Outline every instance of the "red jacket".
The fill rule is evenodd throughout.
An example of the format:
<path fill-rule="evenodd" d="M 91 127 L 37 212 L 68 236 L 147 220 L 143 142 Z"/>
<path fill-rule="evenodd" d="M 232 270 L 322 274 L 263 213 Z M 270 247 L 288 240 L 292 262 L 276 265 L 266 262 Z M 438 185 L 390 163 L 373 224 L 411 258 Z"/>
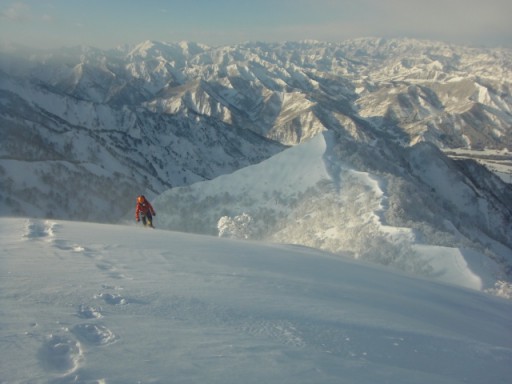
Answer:
<path fill-rule="evenodd" d="M 149 202 L 150 201 L 145 200 L 143 203 L 137 202 L 135 214 L 137 222 L 140 218 L 140 214 L 147 215 L 149 211 L 152 215 L 156 215 L 156 214 L 152 206 Z"/>

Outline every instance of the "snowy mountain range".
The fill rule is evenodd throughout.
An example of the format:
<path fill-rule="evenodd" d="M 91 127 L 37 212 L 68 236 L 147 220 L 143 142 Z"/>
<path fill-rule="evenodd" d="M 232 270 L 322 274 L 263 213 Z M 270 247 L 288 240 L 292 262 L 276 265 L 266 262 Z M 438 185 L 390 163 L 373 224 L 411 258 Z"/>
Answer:
<path fill-rule="evenodd" d="M 415 40 L 358 39 L 339 43 L 314 42 L 250 43 L 215 48 L 193 43 L 144 42 L 136 46 L 107 51 L 84 47 L 47 52 L 4 51 L 0 58 L 0 125 L 5 137 L 0 143 L 1 214 L 116 222 L 131 213 L 135 195 L 144 193 L 154 200 L 160 226 L 175 230 L 228 235 L 300 244 L 351 255 L 429 275 L 443 274 L 423 247 L 437 247 L 437 255 L 455 255 L 453 259 L 489 264 L 489 278 L 482 276 L 476 286 L 489 289 L 496 280 L 509 279 L 512 263 L 512 189 L 509 184 L 512 142 L 512 50 L 482 49 Z M 475 152 L 486 165 L 471 160 Z M 232 230 L 243 223 L 242 231 Z M 487 166 L 493 160 L 493 173 Z"/>

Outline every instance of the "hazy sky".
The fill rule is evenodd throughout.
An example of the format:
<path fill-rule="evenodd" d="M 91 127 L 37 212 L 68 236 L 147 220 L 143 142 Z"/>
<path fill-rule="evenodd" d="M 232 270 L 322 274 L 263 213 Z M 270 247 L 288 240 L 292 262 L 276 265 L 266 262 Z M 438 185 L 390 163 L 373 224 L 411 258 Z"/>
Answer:
<path fill-rule="evenodd" d="M 348 38 L 373 36 L 422 38 L 477 45 L 501 45 L 512 47 L 512 0 L 179 0 L 0 0 L 0 43 L 20 43 L 31 47 L 48 48 L 85 44 L 100 48 L 112 48 L 125 43 L 131 44 L 149 40 L 172 42 L 185 40 L 198 42 L 214 46 L 249 41 L 279 41 L 312 39 L 324 41 L 340 41 Z"/>

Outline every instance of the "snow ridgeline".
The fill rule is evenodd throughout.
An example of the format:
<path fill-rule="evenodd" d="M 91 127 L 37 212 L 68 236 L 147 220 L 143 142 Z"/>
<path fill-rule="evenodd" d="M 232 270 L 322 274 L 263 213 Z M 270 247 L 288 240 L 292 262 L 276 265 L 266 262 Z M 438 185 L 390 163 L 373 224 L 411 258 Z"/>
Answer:
<path fill-rule="evenodd" d="M 422 256 L 423 260 L 421 265 L 424 269 L 427 262 L 430 269 L 428 275 L 437 275 L 436 278 L 454 284 L 477 290 L 483 289 L 487 293 L 507 299 L 512 299 L 512 283 L 501 280 L 494 281 L 494 276 L 500 275 L 497 266 L 492 266 L 492 271 L 482 270 L 475 270 L 475 266 L 485 266 L 486 261 L 481 254 L 467 250 L 461 250 L 456 248 L 416 245 L 411 248 L 411 253 L 416 252 Z M 217 225 L 220 237 L 234 239 L 241 239 L 245 240 L 253 238 L 255 234 L 262 230 L 254 227 L 254 219 L 246 213 L 234 217 L 224 216 L 220 218 Z M 485 283 L 481 280 L 488 279 Z M 471 261 L 476 262 L 471 265 Z"/>
<path fill-rule="evenodd" d="M 372 144 L 365 146 L 351 142 L 340 145 L 332 132 L 324 132 L 307 142 L 288 149 L 261 163 L 209 181 L 169 190 L 153 201 L 157 209 L 159 226 L 168 229 L 242 239 L 250 239 L 303 245 L 378 263 L 423 276 L 433 277 L 470 288 L 510 296 L 510 288 L 506 271 L 511 262 L 512 249 L 488 236 L 491 231 L 502 232 L 504 238 L 509 230 L 499 225 L 503 217 L 495 206 L 496 202 L 483 199 L 470 181 L 453 162 L 432 146 L 423 143 L 412 149 L 401 149 L 393 163 L 378 156 L 379 152 L 390 150 Z M 403 167 L 410 167 L 416 179 L 406 176 Z M 380 167 L 377 171 L 367 166 L 368 158 Z M 485 218 L 487 228 L 480 222 Z"/>
<path fill-rule="evenodd" d="M 127 226 L 49 220 L 0 218 L 0 378 L 2 383 L 71 384 L 169 383 L 317 383 L 372 384 L 382 381 L 409 384 L 505 383 L 511 376 L 512 336 L 510 332 L 511 302 L 451 285 L 416 278 L 366 263 L 348 260 L 306 247 L 258 243 Z"/>

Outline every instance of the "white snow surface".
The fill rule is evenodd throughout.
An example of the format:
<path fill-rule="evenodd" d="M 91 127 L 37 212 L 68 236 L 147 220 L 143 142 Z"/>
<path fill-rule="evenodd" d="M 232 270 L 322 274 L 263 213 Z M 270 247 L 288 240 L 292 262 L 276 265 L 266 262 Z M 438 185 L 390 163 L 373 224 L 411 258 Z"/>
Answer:
<path fill-rule="evenodd" d="M 506 383 L 512 375 L 512 302 L 477 291 L 411 276 L 305 247 L 252 242 L 129 226 L 46 220 L 0 218 L 0 383 L 372 383 Z"/>
<path fill-rule="evenodd" d="M 401 270 L 435 278 L 448 283 L 483 291 L 492 291 L 503 279 L 505 267 L 482 251 L 468 248 L 458 244 L 449 247 L 435 245 L 436 239 L 429 239 L 426 235 L 420 240 L 413 228 L 393 226 L 386 222 L 385 214 L 390 198 L 384 178 L 367 172 L 358 171 L 334 157 L 330 150 L 332 134 L 324 132 L 306 142 L 287 149 L 262 162 L 214 179 L 179 188 L 170 189 L 156 198 L 153 204 L 157 211 L 160 227 L 173 230 L 206 234 L 242 239 L 253 239 L 308 246 L 335 253 L 350 254 L 356 259 L 361 258 Z M 463 212 L 471 207 L 474 195 L 469 185 L 455 182 L 445 163 L 435 157 L 419 153 L 416 161 L 422 165 L 423 178 L 428 180 Z M 510 255 L 510 249 L 493 245 L 502 255 Z M 441 225 L 456 233 L 448 221 Z M 286 222 L 280 226 L 272 223 Z"/>

